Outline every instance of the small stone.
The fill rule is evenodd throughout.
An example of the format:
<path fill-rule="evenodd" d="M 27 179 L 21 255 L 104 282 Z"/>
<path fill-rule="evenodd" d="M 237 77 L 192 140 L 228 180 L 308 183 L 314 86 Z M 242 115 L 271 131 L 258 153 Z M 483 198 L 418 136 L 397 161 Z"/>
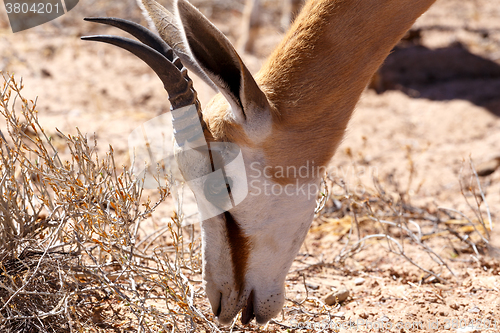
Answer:
<path fill-rule="evenodd" d="M 343 288 L 331 293 L 325 297 L 325 303 L 328 305 L 334 305 L 338 303 L 340 303 L 346 300 L 349 296 L 349 290 L 345 288 Z"/>
<path fill-rule="evenodd" d="M 482 311 L 476 306 L 475 306 L 467 311 L 470 313 L 479 313 Z"/>
<path fill-rule="evenodd" d="M 363 278 L 358 278 L 354 280 L 354 284 L 357 286 L 362 285 L 365 281 L 365 279 Z"/>
<path fill-rule="evenodd" d="M 314 290 L 318 290 L 319 288 L 319 286 L 314 284 L 308 283 L 306 283 L 306 286 L 310 289 Z"/>

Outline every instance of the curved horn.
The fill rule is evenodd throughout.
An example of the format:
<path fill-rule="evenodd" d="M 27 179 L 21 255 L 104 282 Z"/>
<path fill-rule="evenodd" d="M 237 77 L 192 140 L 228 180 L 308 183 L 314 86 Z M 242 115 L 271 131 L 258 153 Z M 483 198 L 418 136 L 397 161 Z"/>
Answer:
<path fill-rule="evenodd" d="M 174 62 L 174 52 L 172 48 L 158 36 L 147 29 L 143 26 L 134 22 L 118 18 L 107 18 L 94 17 L 90 18 L 84 18 L 85 21 L 93 22 L 103 24 L 114 26 L 124 31 L 129 33 L 143 43 L 150 47 L 154 49 L 166 57 L 169 61 Z"/>
<path fill-rule="evenodd" d="M 192 108 L 187 108 L 179 113 L 173 113 L 173 119 L 174 135 L 178 143 L 181 144 L 186 141 L 191 142 L 199 140 L 203 135 L 206 125 L 202 117 L 201 108 L 192 81 L 189 77 L 186 68 L 184 68 L 180 60 L 170 46 L 157 36 L 145 28 L 133 22 L 121 19 L 113 18 L 86 18 L 87 21 L 95 22 L 115 26 L 131 34 L 137 38 L 143 43 L 127 38 L 107 35 L 89 36 L 81 37 L 82 40 L 98 41 L 111 44 L 127 50 L 135 55 L 145 62 L 156 73 L 163 83 L 164 87 L 168 94 L 171 105 L 171 110 L 174 111 L 191 105 L 195 105 L 195 112 L 187 112 Z"/>
<path fill-rule="evenodd" d="M 143 26 L 134 22 L 118 18 L 105 18 L 93 17 L 91 18 L 84 18 L 85 21 L 93 22 L 103 24 L 114 26 L 129 33 L 139 40 L 143 43 L 158 51 L 177 66 L 178 64 L 176 59 L 180 59 L 182 62 L 181 66 L 184 66 L 197 75 L 214 90 L 219 91 L 216 86 L 196 64 L 192 60 L 185 52 L 187 52 L 182 48 L 174 50 L 171 46 L 160 37 Z"/>
<path fill-rule="evenodd" d="M 81 37 L 82 40 L 98 41 L 108 43 L 122 48 L 127 50 L 135 55 L 145 62 L 156 73 L 163 83 L 165 89 L 169 95 L 169 99 L 172 105 L 173 110 L 196 103 L 197 97 L 192 86 L 192 82 L 187 75 L 187 70 L 183 68 L 180 70 L 169 60 L 163 55 L 151 47 L 128 38 L 122 37 L 102 35 L 90 36 Z"/>

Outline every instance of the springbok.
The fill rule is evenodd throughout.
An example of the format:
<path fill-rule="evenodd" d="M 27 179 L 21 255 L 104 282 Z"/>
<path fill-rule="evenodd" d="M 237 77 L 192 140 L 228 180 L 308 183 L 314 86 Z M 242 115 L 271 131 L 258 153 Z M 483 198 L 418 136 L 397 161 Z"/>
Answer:
<path fill-rule="evenodd" d="M 233 207 L 202 221 L 203 280 L 211 306 L 220 323 L 229 324 L 243 307 L 241 322 L 247 325 L 255 316 L 257 323 L 264 324 L 279 313 L 285 301 L 285 277 L 305 237 L 313 218 L 316 202 L 316 192 L 308 189 L 318 189 L 324 168 L 330 160 L 343 137 L 347 125 L 358 99 L 372 76 L 394 46 L 416 20 L 436 0 L 309 0 L 284 39 L 254 78 L 250 73 L 228 39 L 193 6 L 185 0 L 169 0 L 164 8 L 153 0 L 143 0 L 143 6 L 159 32 L 160 38 L 140 25 L 119 19 L 99 18 L 88 20 L 116 26 L 136 36 L 142 43 L 121 37 L 105 36 L 83 37 L 117 45 L 130 51 L 141 58 L 158 74 L 168 93 L 171 105 L 179 165 L 183 176 L 191 180 L 215 172 L 217 163 L 223 166 L 237 154 L 241 154 L 249 192 L 241 202 L 232 205 L 216 202 L 214 206 Z M 181 61 L 210 84 L 220 90 L 202 112 L 190 79 Z M 212 201 L 206 191 L 233 193 L 234 184 L 224 175 L 222 184 L 203 183 L 205 191 L 194 190 L 198 204 Z M 190 131 L 189 124 L 198 122 L 198 130 Z M 218 152 L 211 148 L 219 144 Z"/>
<path fill-rule="evenodd" d="M 239 48 L 246 52 L 253 52 L 254 45 L 261 23 L 260 15 L 262 10 L 260 4 L 261 0 L 246 0 L 242 18 L 241 35 L 238 42 Z M 284 30 L 288 29 L 298 13 L 303 2 L 303 0 L 277 0 L 282 2 L 281 26 Z"/>

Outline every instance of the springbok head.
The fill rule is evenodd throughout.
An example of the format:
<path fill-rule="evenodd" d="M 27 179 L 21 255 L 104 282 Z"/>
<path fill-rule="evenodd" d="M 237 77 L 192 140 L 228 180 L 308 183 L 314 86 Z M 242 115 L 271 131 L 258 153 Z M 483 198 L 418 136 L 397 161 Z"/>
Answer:
<path fill-rule="evenodd" d="M 303 241 L 313 218 L 320 181 L 325 167 L 339 144 L 357 100 L 373 74 L 397 42 L 434 0 L 309 0 L 287 35 L 254 79 L 227 38 L 194 7 L 185 0 L 168 0 L 165 8 L 152 0 L 142 0 L 143 8 L 156 27 L 159 37 L 140 25 L 120 19 L 98 18 L 87 20 L 115 26 L 135 36 L 140 42 L 125 38 L 109 36 L 96 36 L 84 38 L 113 44 L 128 50 L 144 60 L 160 77 L 168 93 L 171 104 L 177 159 L 181 172 L 195 194 L 202 216 L 203 278 L 212 309 L 221 323 L 228 324 L 243 307 L 241 322 L 245 324 L 255 317 L 258 323 L 265 323 L 281 311 L 285 298 L 285 277 Z M 184 65 L 220 92 L 202 111 Z"/>

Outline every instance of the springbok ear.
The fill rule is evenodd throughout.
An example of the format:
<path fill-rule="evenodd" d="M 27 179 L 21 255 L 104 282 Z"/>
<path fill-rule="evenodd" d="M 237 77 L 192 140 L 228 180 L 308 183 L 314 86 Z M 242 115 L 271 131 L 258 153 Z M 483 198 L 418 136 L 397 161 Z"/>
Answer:
<path fill-rule="evenodd" d="M 184 32 L 184 36 L 191 53 L 196 61 L 206 74 L 218 87 L 230 104 L 236 121 L 241 124 L 255 124 L 270 119 L 269 103 L 265 95 L 258 86 L 250 72 L 246 67 L 230 42 L 209 20 L 187 1 L 183 0 L 177 0 L 177 13 L 181 21 Z"/>
<path fill-rule="evenodd" d="M 160 36 L 175 52 L 180 59 L 184 66 L 199 77 L 214 90 L 218 92 L 218 88 L 214 83 L 199 66 L 193 58 L 184 40 L 182 29 L 178 29 L 179 19 L 173 14 L 175 9 L 174 0 L 166 1 L 165 8 L 154 0 L 137 0 L 139 7 L 143 10 L 144 16 L 148 21 L 151 29 L 157 31 Z"/>

